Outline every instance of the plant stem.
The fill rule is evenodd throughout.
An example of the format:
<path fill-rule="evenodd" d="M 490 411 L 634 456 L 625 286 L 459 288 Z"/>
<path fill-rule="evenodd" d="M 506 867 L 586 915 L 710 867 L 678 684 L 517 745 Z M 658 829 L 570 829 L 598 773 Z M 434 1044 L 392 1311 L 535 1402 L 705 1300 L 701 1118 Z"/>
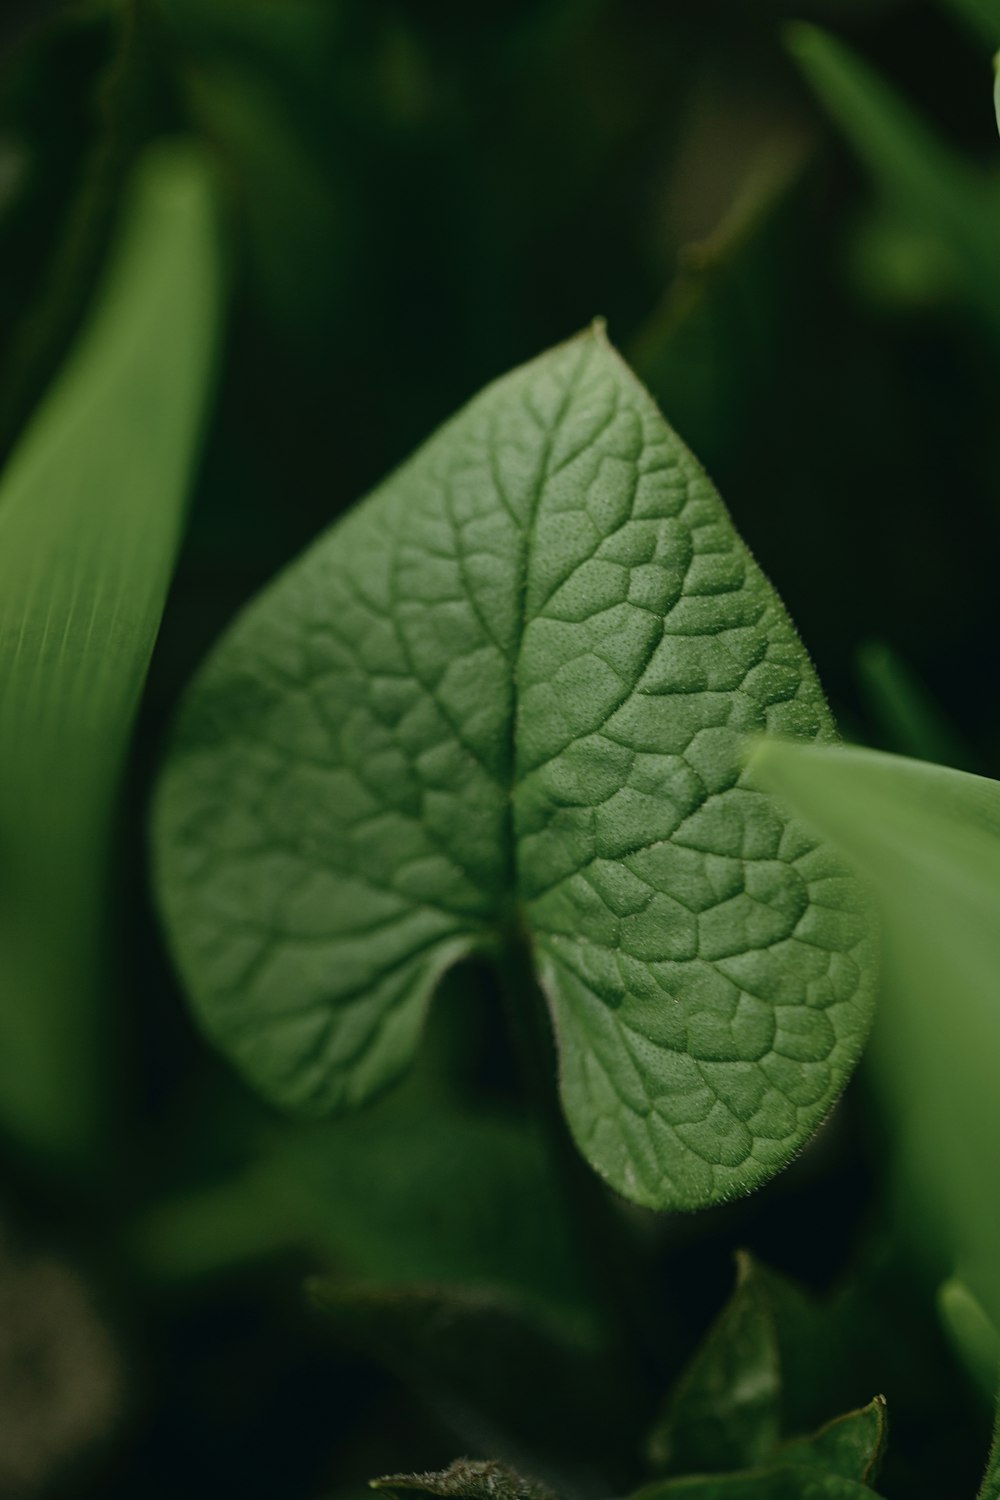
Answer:
<path fill-rule="evenodd" d="M 548 1006 L 535 974 L 529 939 L 520 930 L 509 933 L 497 959 L 498 978 L 509 1029 L 527 1098 L 549 1148 L 582 1253 L 583 1268 L 607 1316 L 614 1339 L 621 1342 L 646 1375 L 659 1373 L 663 1364 L 662 1350 L 652 1342 L 652 1329 L 664 1327 L 659 1298 L 652 1285 L 646 1256 L 616 1207 L 615 1198 L 585 1161 L 572 1137 L 559 1101 L 557 1052 Z"/>

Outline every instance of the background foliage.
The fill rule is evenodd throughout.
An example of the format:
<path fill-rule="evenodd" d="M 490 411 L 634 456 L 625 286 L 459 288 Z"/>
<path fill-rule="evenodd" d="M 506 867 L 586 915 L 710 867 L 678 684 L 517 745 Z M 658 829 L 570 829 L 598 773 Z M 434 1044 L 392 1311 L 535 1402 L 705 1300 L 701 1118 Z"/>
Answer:
<path fill-rule="evenodd" d="M 31 972 L 49 999 L 26 1012 L 15 970 L 0 971 L 5 1018 L 55 1017 L 51 1046 L 26 1023 L 5 1047 L 0 1323 L 0 1494 L 350 1496 L 374 1474 L 442 1468 L 461 1450 L 503 1457 L 584 1498 L 634 1488 L 667 1391 L 730 1293 L 737 1247 L 820 1297 L 786 1296 L 780 1432 L 792 1436 L 885 1395 L 893 1428 L 879 1489 L 891 1498 L 975 1494 L 989 1440 L 995 1351 L 990 1320 L 934 1218 L 935 1182 L 915 1182 L 903 1135 L 899 1055 L 882 1044 L 809 1151 L 762 1193 L 698 1216 L 614 1215 L 614 1231 L 582 1229 L 536 1118 L 524 1104 L 489 974 L 463 970 L 441 996 L 418 1074 L 366 1113 L 329 1127 L 288 1127 L 258 1105 L 196 1035 L 168 967 L 147 895 L 146 806 L 163 737 L 183 682 L 237 606 L 484 383 L 600 315 L 717 483 L 744 538 L 786 601 L 849 738 L 993 776 L 1000 762 L 997 624 L 1000 187 L 989 61 L 1000 32 L 994 1 L 509 0 L 475 5 L 348 0 L 145 0 L 38 5 L 21 0 L 0 15 L 0 587 L 16 599 L 27 555 L 75 559 L 114 477 L 116 399 L 63 469 L 82 480 L 75 513 L 31 516 L 39 546 L 14 515 L 18 479 L 57 374 L 94 333 L 90 316 L 157 140 L 175 136 L 213 185 L 217 221 L 162 257 L 190 290 L 202 351 L 160 329 L 127 383 L 157 375 L 204 413 L 201 459 L 183 399 L 170 452 L 196 475 L 184 539 L 123 780 L 120 762 L 146 659 L 121 700 L 107 697 L 101 776 L 80 767 L 73 720 L 38 711 L 38 755 L 19 746 L 24 710 L 0 705 L 0 924 L 64 954 L 66 933 L 108 928 L 101 950 Z M 124 594 L 156 615 L 178 536 L 165 521 L 158 553 L 143 527 Z M 33 807 L 44 808 L 50 836 L 28 915 L 11 908 L 12 854 L 31 842 Z M 17 678 L 4 637 L 3 683 L 62 710 L 67 695 L 48 667 Z M 99 576 L 92 607 L 113 619 L 114 599 Z M 54 1101 L 44 1118 L 26 1120 L 19 1099 Z M 176 474 L 161 499 L 178 514 L 185 476 Z M 209 406 L 214 320 L 225 317 Z M 977 1197 L 995 1214 L 995 1185 L 980 1177 Z"/>

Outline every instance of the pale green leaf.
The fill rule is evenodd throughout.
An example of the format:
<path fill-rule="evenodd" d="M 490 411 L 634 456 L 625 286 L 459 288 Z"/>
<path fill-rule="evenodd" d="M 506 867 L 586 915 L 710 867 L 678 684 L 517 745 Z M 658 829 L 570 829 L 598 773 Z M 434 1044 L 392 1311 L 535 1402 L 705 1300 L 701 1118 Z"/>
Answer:
<path fill-rule="evenodd" d="M 953 1275 L 939 1287 L 937 1297 L 939 1316 L 955 1350 L 966 1369 L 987 1400 L 993 1403 L 1000 1378 L 1000 1336 L 994 1324 L 960 1276 Z"/>
<path fill-rule="evenodd" d="M 878 1079 L 890 1106 L 906 1173 L 925 1205 L 915 1220 L 933 1226 L 943 1242 L 936 1247 L 961 1265 L 964 1279 L 993 1322 L 1000 1321 L 1000 1205 L 993 1187 L 1000 1178 L 1000 1095 L 996 1087 L 996 1060 L 1000 1052 L 1000 920 L 1000 782 L 898 757 L 844 747 L 802 747 L 771 741 L 754 754 L 754 771 L 857 864 L 879 897 L 885 925 L 884 993 L 872 1056 Z"/>
<path fill-rule="evenodd" d="M 109 851 L 115 799 L 128 741 L 181 536 L 185 502 L 206 404 L 219 322 L 220 274 L 210 179 L 205 163 L 185 147 L 151 149 L 137 171 L 119 243 L 94 311 L 64 369 L 22 438 L 0 482 L 0 993 L 0 1121 L 25 1144 L 66 1157 L 87 1151 L 109 1096 L 100 1061 L 111 1056 L 106 1008 L 109 979 L 103 949 Z"/>
<path fill-rule="evenodd" d="M 859 1053 L 869 1021 L 871 986 L 868 926 L 859 893 L 836 861 L 749 784 L 740 764 L 743 734 L 766 728 L 794 736 L 831 738 L 832 724 L 807 658 L 778 600 L 742 545 L 713 487 L 597 327 L 492 385 L 251 605 L 211 657 L 189 694 L 156 801 L 157 886 L 173 947 L 203 1023 L 249 1078 L 275 1102 L 315 1113 L 357 1104 L 399 1075 L 412 1057 L 437 980 L 463 955 L 514 944 L 528 947 L 556 1029 L 563 1105 L 581 1150 L 614 1187 L 644 1205 L 695 1207 L 756 1186 L 783 1165 L 825 1116 Z"/>

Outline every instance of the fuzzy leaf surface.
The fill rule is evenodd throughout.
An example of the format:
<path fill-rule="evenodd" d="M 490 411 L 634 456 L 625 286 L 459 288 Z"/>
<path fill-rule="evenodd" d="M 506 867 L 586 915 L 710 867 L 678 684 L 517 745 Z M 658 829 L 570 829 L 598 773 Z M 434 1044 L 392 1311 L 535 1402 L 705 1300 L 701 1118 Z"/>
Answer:
<path fill-rule="evenodd" d="M 371 1481 L 371 1488 L 397 1495 L 432 1495 L 447 1500 L 556 1500 L 554 1492 L 537 1480 L 525 1477 L 495 1460 L 458 1459 L 444 1471 L 416 1474 L 394 1474 Z"/>
<path fill-rule="evenodd" d="M 985 1475 L 980 1489 L 976 1500 L 1000 1500 L 1000 1412 L 998 1414 L 993 1441 Z"/>
<path fill-rule="evenodd" d="M 177 958 L 205 1026 L 267 1097 L 314 1114 L 358 1104 L 398 1076 L 412 1056 L 436 982 L 462 955 L 527 941 L 558 1039 L 562 1103 L 581 1152 L 618 1191 L 647 1206 L 696 1207 L 754 1187 L 783 1165 L 825 1116 L 859 1054 L 870 1015 L 870 940 L 859 892 L 832 854 L 749 783 L 739 752 L 744 734 L 764 728 L 794 737 L 831 738 L 832 723 L 808 660 L 778 599 L 744 547 L 713 487 L 598 327 L 493 384 L 251 604 L 210 658 L 186 701 L 157 802 L 158 889 Z"/>

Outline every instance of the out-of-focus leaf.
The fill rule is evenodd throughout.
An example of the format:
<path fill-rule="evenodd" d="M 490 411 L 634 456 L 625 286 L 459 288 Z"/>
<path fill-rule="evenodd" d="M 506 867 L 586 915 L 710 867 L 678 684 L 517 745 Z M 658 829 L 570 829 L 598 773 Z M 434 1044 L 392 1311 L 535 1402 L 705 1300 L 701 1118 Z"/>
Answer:
<path fill-rule="evenodd" d="M 87 1153 L 109 1102 L 106 1066 L 115 1045 L 104 944 L 111 830 L 119 777 L 182 530 L 184 507 L 208 394 L 219 322 L 220 274 L 210 179 L 203 161 L 185 147 L 151 150 L 136 175 L 126 222 L 104 290 L 71 358 L 19 444 L 0 482 L 0 1121 L 22 1144 L 68 1159 Z"/>
<path fill-rule="evenodd" d="M 1000 196 L 994 183 L 947 145 L 885 81 L 843 43 L 813 26 L 798 24 L 788 30 L 790 48 L 816 92 L 866 164 L 882 194 L 900 216 L 936 238 L 940 266 L 949 268 L 954 294 L 966 302 L 1000 337 Z"/>
<path fill-rule="evenodd" d="M 963 1278 L 994 1322 L 1000 1320 L 1000 1206 L 994 1186 L 1000 1179 L 1000 1097 L 996 1085 L 996 1061 L 1000 1050 L 1000 782 L 871 751 L 828 746 L 806 755 L 794 744 L 764 741 L 753 757 L 755 774 L 843 850 L 873 887 L 884 915 L 884 990 L 873 1048 L 874 1067 L 894 1122 L 904 1172 L 922 1209 L 913 1215 L 914 1226 L 930 1225 L 937 1238 L 928 1248 L 962 1266 Z"/>
<path fill-rule="evenodd" d="M 193 69 L 185 78 L 189 105 L 202 130 L 215 143 L 230 170 L 247 232 L 249 262 L 259 297 L 273 319 L 301 336 L 315 329 L 329 330 L 331 306 L 345 293 L 343 250 L 352 232 L 351 218 L 341 206 L 339 189 L 314 153 L 309 139 L 303 139 L 286 116 L 281 98 L 267 79 L 225 63 Z"/>
<path fill-rule="evenodd" d="M 699 1475 L 664 1481 L 638 1491 L 630 1500 L 870 1500 L 873 1492 L 867 1485 L 835 1473 L 822 1472 L 807 1466 L 790 1465 L 763 1468 L 736 1474 L 712 1476 Z"/>
<path fill-rule="evenodd" d="M 887 641 L 871 641 L 860 647 L 857 656 L 857 668 L 862 688 L 885 742 L 881 748 L 927 761 L 972 771 L 972 754 L 939 706 L 910 667 Z"/>
<path fill-rule="evenodd" d="M 779 1439 L 781 1375 L 777 1330 L 766 1286 L 749 1257 L 740 1256 L 734 1293 L 671 1393 L 667 1409 L 651 1434 L 649 1449 L 653 1464 L 669 1473 L 718 1472 L 752 1466 L 771 1453 Z"/>
<path fill-rule="evenodd" d="M 32 264 L 15 278 L 17 301 L 7 314 L 6 346 L 0 376 L 0 443 L 5 453 L 56 372 L 56 366 L 75 331 L 98 280 L 128 176 L 148 123 L 145 113 L 149 102 L 153 40 L 146 6 L 131 0 L 121 4 L 64 6 L 56 20 L 39 30 L 17 61 L 35 87 L 21 85 L 26 95 L 66 89 L 57 60 L 73 55 L 77 77 L 84 81 L 79 97 L 45 109 L 44 124 L 15 117 L 8 122 L 16 141 L 27 153 L 26 221 L 14 230 L 23 256 L 31 240 Z M 64 181 L 60 194 L 46 180 L 46 168 Z M 67 157 L 60 133 L 72 134 L 74 156 Z M 23 100 L 20 112 L 32 116 L 30 104 Z M 38 213 L 48 201 L 48 216 Z"/>
<path fill-rule="evenodd" d="M 777 156 L 764 159 L 712 235 L 682 250 L 677 276 L 660 306 L 630 345 L 629 358 L 664 410 L 713 473 L 720 457 L 736 446 L 754 419 L 754 396 L 773 382 L 779 358 L 774 335 L 788 291 L 788 242 L 794 243 L 796 224 L 793 206 L 802 168 L 803 151 L 787 144 Z"/>
<path fill-rule="evenodd" d="M 423 1285 L 374 1286 L 330 1280 L 311 1284 L 313 1298 L 335 1336 L 368 1357 L 376 1359 L 408 1383 L 466 1443 L 542 1475 L 550 1483 L 574 1491 L 611 1492 L 630 1462 L 636 1392 L 621 1382 L 621 1367 L 591 1344 L 570 1338 L 558 1327 L 544 1325 L 515 1300 L 505 1296 L 461 1288 Z"/>
<path fill-rule="evenodd" d="M 257 1157 L 232 1179 L 151 1208 L 133 1231 L 132 1248 L 145 1272 L 172 1279 L 203 1276 L 281 1249 L 303 1249 L 366 1283 L 455 1285 L 507 1297 L 577 1332 L 594 1328 L 577 1246 L 571 1234 L 556 1174 L 537 1134 L 527 1121 L 453 1102 L 439 1077 L 420 1071 L 362 1115 L 311 1127 L 271 1127 L 260 1142 Z"/>
<path fill-rule="evenodd" d="M 942 7 L 951 12 L 963 21 L 974 34 L 993 52 L 1000 43 L 1000 0 L 938 0 Z"/>
<path fill-rule="evenodd" d="M 438 1496 L 445 1500 L 556 1500 L 555 1493 L 537 1480 L 527 1478 L 495 1460 L 458 1459 L 446 1470 L 435 1473 L 388 1475 L 371 1481 L 371 1488 L 399 1495 L 418 1494 Z"/>
<path fill-rule="evenodd" d="M 990 1403 L 994 1401 L 1000 1374 L 1000 1333 L 960 1276 L 954 1275 L 940 1286 L 937 1297 L 939 1314 L 949 1337 L 967 1371 Z"/>

